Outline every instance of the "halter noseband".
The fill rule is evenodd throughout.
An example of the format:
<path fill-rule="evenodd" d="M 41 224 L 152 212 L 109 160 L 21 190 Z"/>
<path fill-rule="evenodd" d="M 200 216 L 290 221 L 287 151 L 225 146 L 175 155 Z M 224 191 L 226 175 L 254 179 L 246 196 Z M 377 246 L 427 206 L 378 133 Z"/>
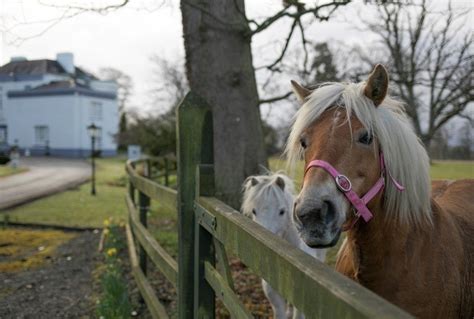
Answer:
<path fill-rule="evenodd" d="M 380 177 L 371 189 L 361 198 L 352 190 L 352 184 L 348 177 L 338 172 L 332 165 L 325 161 L 321 160 L 314 160 L 309 163 L 305 170 L 304 177 L 309 170 L 309 169 L 314 168 L 321 167 L 333 177 L 337 187 L 346 197 L 355 209 L 357 217 L 349 227 L 350 229 L 361 216 L 366 223 L 373 218 L 373 215 L 367 207 L 367 204 L 384 188 L 385 182 L 385 173 L 386 173 L 383 153 L 380 151 L 380 159 L 381 173 Z M 395 186 L 399 191 L 403 191 L 405 188 L 393 178 L 387 170 L 388 175 Z"/>

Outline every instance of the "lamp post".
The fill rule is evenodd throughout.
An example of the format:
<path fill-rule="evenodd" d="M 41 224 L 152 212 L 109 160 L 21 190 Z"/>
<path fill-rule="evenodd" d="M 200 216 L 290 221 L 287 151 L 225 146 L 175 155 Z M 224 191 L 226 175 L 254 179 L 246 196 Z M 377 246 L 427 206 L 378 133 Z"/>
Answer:
<path fill-rule="evenodd" d="M 87 127 L 88 133 L 91 138 L 91 152 L 92 172 L 92 176 L 91 180 L 92 184 L 91 191 L 91 195 L 96 195 L 95 178 L 95 143 L 99 130 L 97 126 L 93 123 Z"/>

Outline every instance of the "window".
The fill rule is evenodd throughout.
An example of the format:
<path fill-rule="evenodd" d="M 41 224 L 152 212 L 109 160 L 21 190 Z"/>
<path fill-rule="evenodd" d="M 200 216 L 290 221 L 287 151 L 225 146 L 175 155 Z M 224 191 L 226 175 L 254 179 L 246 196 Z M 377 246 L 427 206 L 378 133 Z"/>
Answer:
<path fill-rule="evenodd" d="M 93 101 L 92 101 L 89 108 L 89 117 L 91 122 L 100 121 L 102 120 L 103 115 L 102 104 L 101 102 Z"/>
<path fill-rule="evenodd" d="M 3 89 L 0 85 L 0 113 L 4 110 L 3 109 Z M 0 118 L 1 118 L 1 114 L 0 114 Z"/>
<path fill-rule="evenodd" d="M 47 126 L 42 126 L 44 125 L 40 126 L 35 126 L 35 144 L 37 145 L 46 146 L 49 142 L 49 127 Z"/>
<path fill-rule="evenodd" d="M 2 144 L 6 144 L 7 142 L 7 126 L 3 125 L 0 125 L 0 145 Z"/>

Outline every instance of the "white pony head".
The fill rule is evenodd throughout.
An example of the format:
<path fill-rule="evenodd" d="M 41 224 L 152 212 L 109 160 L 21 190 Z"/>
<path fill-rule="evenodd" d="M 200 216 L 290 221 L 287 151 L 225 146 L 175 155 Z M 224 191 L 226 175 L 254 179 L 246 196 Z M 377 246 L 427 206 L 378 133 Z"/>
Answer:
<path fill-rule="evenodd" d="M 294 197 L 294 185 L 291 179 L 282 173 L 269 173 L 269 175 L 250 176 L 245 181 L 243 187 L 243 203 L 241 209 L 243 214 L 251 218 L 256 222 L 267 229 L 283 238 L 292 223 L 291 219 Z"/>

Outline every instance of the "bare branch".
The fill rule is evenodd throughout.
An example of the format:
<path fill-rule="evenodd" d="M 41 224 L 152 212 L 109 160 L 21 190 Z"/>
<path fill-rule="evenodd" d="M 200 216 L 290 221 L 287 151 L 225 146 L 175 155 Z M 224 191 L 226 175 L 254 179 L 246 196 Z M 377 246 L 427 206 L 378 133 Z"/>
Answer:
<path fill-rule="evenodd" d="M 311 8 L 306 8 L 300 4 L 298 5 L 289 5 L 285 7 L 274 15 L 266 19 L 262 23 L 257 23 L 257 27 L 251 31 L 250 35 L 252 36 L 258 33 L 263 31 L 269 27 L 274 23 L 280 19 L 284 17 L 288 17 L 292 18 L 296 20 L 300 19 L 304 16 L 310 14 L 321 21 L 325 21 L 329 19 L 330 15 L 334 12 L 337 7 L 345 5 L 351 2 L 351 0 L 336 0 L 331 2 Z M 333 7 L 329 14 L 324 16 L 319 15 L 319 11 L 328 7 Z M 293 7 L 297 10 L 294 12 L 290 12 Z"/>
<path fill-rule="evenodd" d="M 273 98 L 261 99 L 259 102 L 260 105 L 265 104 L 272 103 L 287 99 L 287 98 L 291 96 L 292 92 L 292 91 L 287 92 L 287 93 L 280 96 L 272 97 Z"/>

